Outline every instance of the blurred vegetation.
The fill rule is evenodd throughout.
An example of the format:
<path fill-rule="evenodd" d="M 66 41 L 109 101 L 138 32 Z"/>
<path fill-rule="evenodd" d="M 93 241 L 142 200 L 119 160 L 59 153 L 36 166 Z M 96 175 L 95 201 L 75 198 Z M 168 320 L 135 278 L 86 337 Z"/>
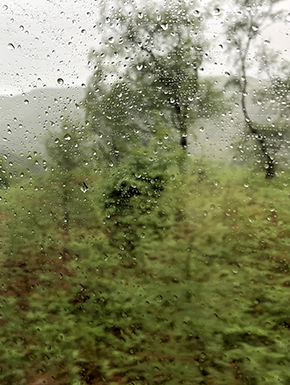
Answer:
<path fill-rule="evenodd" d="M 108 80 L 118 40 L 108 38 L 106 55 L 93 51 L 94 72 L 84 102 L 86 117 L 84 122 L 76 122 L 72 116 L 62 120 L 58 130 L 47 135 L 45 160 L 37 153 L 27 155 L 24 168 L 18 161 L 13 165 L 8 156 L 1 157 L 0 172 L 0 241 L 1 245 L 0 338 L 0 383 L 4 385 L 103 385 L 126 384 L 143 385 L 176 384 L 223 385 L 288 385 L 290 381 L 288 334 L 290 325 L 289 295 L 290 279 L 289 169 L 275 163 L 275 179 L 265 179 L 260 167 L 265 171 L 265 160 L 252 132 L 240 146 L 247 159 L 242 165 L 236 156 L 228 163 L 188 154 L 187 136 L 190 125 L 217 117 L 228 102 L 214 81 L 199 78 L 203 57 L 201 36 L 193 34 L 203 24 L 194 10 L 187 16 L 187 5 L 182 12 L 179 27 L 171 11 L 161 17 L 138 14 L 131 19 L 118 11 L 120 33 L 127 45 L 121 46 L 119 64 L 134 57 L 133 64 Z M 287 125 L 283 120 L 280 125 L 254 123 L 275 153 L 280 149 L 279 137 L 287 133 Z M 194 50 L 190 38 L 192 33 L 196 38 Z"/>
<path fill-rule="evenodd" d="M 1 200 L 1 242 L 4 253 L 2 258 L 0 379 L 2 384 L 151 384 L 286 384 L 290 381 L 288 338 L 290 319 L 288 311 L 290 261 L 288 254 L 290 242 L 288 172 L 280 171 L 275 181 L 265 180 L 261 172 L 188 157 L 184 171 L 179 173 L 178 156 L 168 150 L 168 139 L 157 139 L 146 152 L 134 150 L 122 167 L 105 169 L 103 173 L 84 166 L 70 169 L 71 178 L 67 186 L 69 192 L 64 213 L 62 204 L 63 180 L 56 178 L 52 169 L 48 169 L 45 176 L 34 175 L 3 189 Z M 70 231 L 64 232 L 63 222 L 68 214 Z"/>

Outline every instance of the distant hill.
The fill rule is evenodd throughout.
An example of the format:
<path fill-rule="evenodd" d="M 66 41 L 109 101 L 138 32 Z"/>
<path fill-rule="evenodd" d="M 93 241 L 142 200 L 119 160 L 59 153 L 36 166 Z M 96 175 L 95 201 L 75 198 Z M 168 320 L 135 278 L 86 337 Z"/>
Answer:
<path fill-rule="evenodd" d="M 6 152 L 12 152 L 16 155 L 29 152 L 43 152 L 45 139 L 48 131 L 57 129 L 61 123 L 62 119 L 68 116 L 72 116 L 78 118 L 82 118 L 83 112 L 80 106 L 86 91 L 82 88 L 65 88 L 56 89 L 44 88 L 42 89 L 36 89 L 24 94 L 10 97 L 8 96 L 0 96 L 0 150 L 2 154 Z"/>
<path fill-rule="evenodd" d="M 27 93 L 11 97 L 7 96 L 0 96 L 0 154 L 9 153 L 14 160 L 19 159 L 20 155 L 35 152 L 45 158 L 45 139 L 48 132 L 58 129 L 63 119 L 68 116 L 81 121 L 84 117 L 84 112 L 81 105 L 85 95 L 85 89 L 80 87 L 70 88 L 51 88 L 35 89 Z M 235 146 L 244 130 L 240 107 L 234 104 L 240 101 L 238 95 L 234 95 L 234 91 L 227 90 L 226 96 L 231 98 L 230 105 L 233 109 L 228 108 L 223 115 L 209 120 L 203 119 L 189 130 L 190 153 L 201 153 L 207 156 L 228 159 L 232 156 L 233 151 L 229 150 Z M 257 104 L 253 103 L 249 97 L 248 102 L 250 115 L 255 119 L 262 122 L 272 111 L 261 110 Z M 262 86 L 257 79 L 251 79 L 249 95 L 253 94 L 254 89 Z M 223 77 L 215 77 L 214 80 L 219 88 L 223 89 L 227 79 Z"/>

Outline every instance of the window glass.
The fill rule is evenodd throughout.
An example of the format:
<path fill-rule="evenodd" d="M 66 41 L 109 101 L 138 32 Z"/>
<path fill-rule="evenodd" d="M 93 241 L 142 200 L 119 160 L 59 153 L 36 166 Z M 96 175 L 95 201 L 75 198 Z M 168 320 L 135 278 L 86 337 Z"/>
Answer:
<path fill-rule="evenodd" d="M 1 280 L 0 303 L 0 383 L 4 385 L 102 385 L 125 384 L 288 385 L 290 381 L 288 336 L 290 323 L 289 300 L 290 243 L 289 202 L 289 39 L 290 17 L 288 0 L 238 0 L 229 2 L 191 1 L 93 1 L 11 0 L 1 4 L 0 113 L 0 210 Z"/>

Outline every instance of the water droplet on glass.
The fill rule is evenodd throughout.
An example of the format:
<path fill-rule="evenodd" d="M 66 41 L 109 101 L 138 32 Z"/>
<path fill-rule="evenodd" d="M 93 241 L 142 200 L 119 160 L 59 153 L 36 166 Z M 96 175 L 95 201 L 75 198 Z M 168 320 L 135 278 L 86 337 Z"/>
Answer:
<path fill-rule="evenodd" d="M 221 11 L 219 8 L 215 8 L 213 12 L 213 15 L 216 16 L 220 15 Z"/>
<path fill-rule="evenodd" d="M 252 215 L 249 217 L 249 221 L 252 223 L 255 222 L 256 218 L 254 215 Z"/>
<path fill-rule="evenodd" d="M 204 127 L 200 127 L 199 130 L 201 132 L 205 131 L 204 130 Z"/>
<path fill-rule="evenodd" d="M 196 17 L 200 17 L 200 11 L 199 10 L 195 10 L 193 13 L 194 16 Z"/>
<path fill-rule="evenodd" d="M 288 13 L 286 17 L 286 21 L 290 23 L 290 13 Z"/>
<path fill-rule="evenodd" d="M 64 80 L 62 78 L 58 78 L 57 81 L 57 82 L 59 85 L 63 85 L 64 84 Z"/>
<path fill-rule="evenodd" d="M 28 105 L 29 104 L 29 100 L 25 99 L 24 102 L 25 105 Z"/>
<path fill-rule="evenodd" d="M 141 19 L 143 18 L 143 13 L 141 12 L 138 13 L 138 18 Z"/>
<path fill-rule="evenodd" d="M 142 70 L 143 66 L 142 64 L 138 65 L 137 66 L 137 70 L 140 70 L 138 71 Z"/>
<path fill-rule="evenodd" d="M 265 45 L 269 45 L 270 43 L 270 41 L 269 40 L 265 40 L 264 43 Z"/>
<path fill-rule="evenodd" d="M 81 187 L 81 191 L 84 193 L 86 193 L 89 189 L 85 182 L 84 181 Z"/>
<path fill-rule="evenodd" d="M 111 43 L 115 42 L 114 41 L 114 37 L 111 37 L 107 40 Z"/>
<path fill-rule="evenodd" d="M 226 71 L 225 74 L 226 77 L 230 77 L 230 73 Z"/>
<path fill-rule="evenodd" d="M 3 10 L 7 10 L 8 8 L 8 6 L 7 5 L 3 5 L 2 9 L 3 7 Z"/>
<path fill-rule="evenodd" d="M 15 46 L 11 43 L 10 43 L 7 45 L 8 49 L 13 50 L 15 49 Z"/>
<path fill-rule="evenodd" d="M 65 140 L 71 140 L 71 136 L 68 134 L 67 133 L 64 137 Z"/>
<path fill-rule="evenodd" d="M 168 24 L 161 24 L 161 26 L 163 30 L 167 30 L 168 28 Z"/>
<path fill-rule="evenodd" d="M 252 28 L 253 31 L 256 32 L 258 31 L 258 27 L 253 25 Z"/>

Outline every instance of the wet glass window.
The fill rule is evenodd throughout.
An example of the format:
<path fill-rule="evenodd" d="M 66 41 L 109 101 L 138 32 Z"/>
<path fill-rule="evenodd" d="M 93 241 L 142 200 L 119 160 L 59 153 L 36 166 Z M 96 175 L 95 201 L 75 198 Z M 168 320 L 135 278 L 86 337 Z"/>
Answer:
<path fill-rule="evenodd" d="M 0 5 L 1 54 L 0 61 L 0 265 L 0 385 L 161 385 L 289 385 L 290 272 L 289 127 L 290 80 L 289 49 L 290 17 L 288 0 L 185 1 L 92 1 L 12 0 Z"/>

